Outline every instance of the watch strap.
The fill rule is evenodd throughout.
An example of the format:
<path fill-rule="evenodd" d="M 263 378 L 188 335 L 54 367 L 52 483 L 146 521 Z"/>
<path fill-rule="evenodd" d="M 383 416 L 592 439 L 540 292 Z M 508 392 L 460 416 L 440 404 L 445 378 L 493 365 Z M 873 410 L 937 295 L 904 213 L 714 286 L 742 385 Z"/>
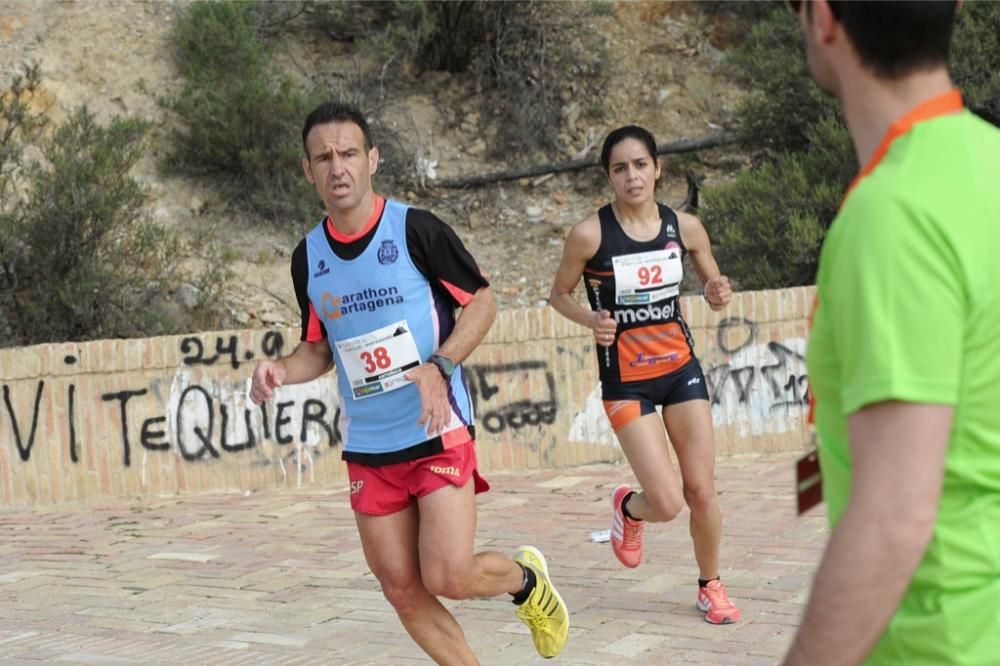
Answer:
<path fill-rule="evenodd" d="M 448 358 L 438 354 L 432 354 L 428 360 L 432 363 L 435 364 L 442 375 L 447 380 L 449 380 L 453 374 L 456 366 L 455 362 Z"/>

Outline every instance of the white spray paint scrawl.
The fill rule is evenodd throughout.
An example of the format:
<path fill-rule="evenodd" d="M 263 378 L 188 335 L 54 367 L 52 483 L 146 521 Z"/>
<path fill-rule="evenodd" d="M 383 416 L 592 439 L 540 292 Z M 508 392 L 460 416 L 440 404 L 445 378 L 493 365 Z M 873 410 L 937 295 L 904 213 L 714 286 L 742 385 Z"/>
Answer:
<path fill-rule="evenodd" d="M 206 461 L 226 455 L 250 455 L 255 459 L 277 464 L 282 472 L 283 480 L 288 480 L 290 470 L 286 463 L 294 466 L 295 483 L 302 486 L 304 472 L 308 472 L 308 482 L 312 483 L 315 452 L 321 444 L 335 445 L 335 425 L 333 421 L 337 396 L 336 383 L 333 375 L 305 384 L 280 387 L 264 409 L 253 405 L 248 398 L 247 383 L 231 384 L 213 380 L 194 382 L 189 372 L 179 371 L 173 377 L 167 402 L 166 442 L 163 446 L 188 461 Z M 145 450 L 142 460 L 144 478 L 149 452 Z"/>
<path fill-rule="evenodd" d="M 741 436 L 788 432 L 799 428 L 802 414 L 808 405 L 808 384 L 804 359 L 806 338 L 790 338 L 785 340 L 745 346 L 727 355 L 725 361 L 718 363 L 703 362 L 712 408 L 713 422 L 718 425 L 738 425 Z M 603 408 L 600 383 L 587 396 L 585 407 L 574 417 L 568 438 L 573 442 L 601 442 L 613 447 L 619 445 Z"/>
<path fill-rule="evenodd" d="M 740 436 L 746 436 L 767 433 L 784 433 L 798 428 L 802 413 L 808 404 L 808 383 L 804 358 L 806 338 L 791 338 L 783 340 L 745 346 L 727 355 L 726 361 L 714 364 L 703 363 L 712 404 L 713 422 L 722 425 L 736 424 L 740 426 Z"/>

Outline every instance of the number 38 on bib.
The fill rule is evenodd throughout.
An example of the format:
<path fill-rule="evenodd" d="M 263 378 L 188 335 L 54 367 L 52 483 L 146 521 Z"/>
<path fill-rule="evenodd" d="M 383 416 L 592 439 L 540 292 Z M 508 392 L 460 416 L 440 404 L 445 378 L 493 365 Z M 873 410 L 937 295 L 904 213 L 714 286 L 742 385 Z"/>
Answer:
<path fill-rule="evenodd" d="M 410 383 L 403 375 L 409 370 L 419 366 L 421 362 L 414 338 L 406 321 L 401 321 L 362 335 L 336 342 L 341 364 L 341 370 L 346 374 L 355 399 L 361 399 L 400 388 Z"/>

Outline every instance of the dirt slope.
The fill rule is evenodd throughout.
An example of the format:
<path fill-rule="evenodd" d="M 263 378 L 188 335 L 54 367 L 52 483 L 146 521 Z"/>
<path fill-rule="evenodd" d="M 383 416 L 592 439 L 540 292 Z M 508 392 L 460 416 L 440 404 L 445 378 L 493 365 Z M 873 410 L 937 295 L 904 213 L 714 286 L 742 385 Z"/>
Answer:
<path fill-rule="evenodd" d="M 158 123 L 161 137 L 165 121 L 154 97 L 179 84 L 167 38 L 177 14 L 188 1 L 0 0 L 0 88 L 7 83 L 17 63 L 37 59 L 42 67 L 51 115 L 58 122 L 73 108 L 84 103 L 104 119 L 114 114 L 136 114 Z M 605 15 L 581 19 L 580 29 L 606 34 L 614 75 L 603 102 L 610 114 L 600 126 L 580 123 L 566 133 L 565 154 L 551 156 L 555 162 L 580 153 L 595 155 L 607 130 L 624 123 L 639 123 L 651 129 L 659 141 L 698 136 L 725 125 L 741 92 L 722 74 L 722 54 L 712 42 L 720 27 L 704 18 L 692 5 L 676 2 L 616 2 Z M 501 307 L 544 305 L 567 229 L 603 202 L 610 193 L 598 170 L 591 170 L 458 192 L 432 187 L 425 193 L 387 192 L 432 210 L 454 225 L 494 284 Z M 149 216 L 185 231 L 216 224 L 239 254 L 238 277 L 228 289 L 229 315 L 219 326 L 289 325 L 298 322 L 287 264 L 296 239 L 253 226 L 224 206 L 210 188 L 195 180 L 158 174 L 157 157 L 164 147 L 155 143 L 135 173 L 150 189 Z M 524 163 L 514 154 L 505 162 L 488 161 L 477 142 L 482 133 L 472 79 L 428 71 L 410 80 L 388 112 L 411 149 L 421 141 L 438 163 L 437 178 L 495 171 Z M 306 77 L 312 67 L 348 66 L 352 53 L 316 33 L 289 40 L 283 50 L 290 69 Z M 661 185 L 661 199 L 674 205 L 684 199 L 684 182 L 678 171 L 689 168 L 710 181 L 719 176 L 711 157 L 667 159 L 667 181 Z"/>

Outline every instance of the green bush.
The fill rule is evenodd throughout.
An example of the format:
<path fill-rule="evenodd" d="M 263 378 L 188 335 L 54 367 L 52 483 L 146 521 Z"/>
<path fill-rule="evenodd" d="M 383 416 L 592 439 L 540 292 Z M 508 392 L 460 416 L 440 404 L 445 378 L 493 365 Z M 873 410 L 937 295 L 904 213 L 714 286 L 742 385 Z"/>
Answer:
<path fill-rule="evenodd" d="M 970 2 L 964 4 L 958 15 L 951 57 L 952 66 L 951 71 L 954 80 L 965 96 L 967 104 L 975 111 L 1000 127 L 1000 2 Z"/>
<path fill-rule="evenodd" d="M 171 263 L 179 248 L 176 238 L 158 226 L 140 220 L 140 209 L 145 200 L 142 187 L 127 173 L 142 154 L 146 124 L 140 121 L 116 118 L 105 128 L 99 125 L 85 107 L 80 109 L 52 134 L 38 141 L 42 160 L 26 166 L 23 176 L 24 202 L 7 218 L 3 301 L 11 342 L 22 344 L 144 334 L 156 328 L 155 314 L 143 305 L 172 275 Z"/>
<path fill-rule="evenodd" d="M 193 324 L 216 324 L 222 284 L 230 275 L 227 257 L 210 241 L 184 245 L 176 234 L 143 218 L 146 194 L 129 172 L 144 152 L 147 123 L 134 119 L 115 118 L 104 127 L 85 107 L 74 111 L 65 123 L 48 133 L 40 98 L 41 73 L 35 64 L 14 79 L 8 92 L 0 95 L 0 346 L 113 337 L 142 336 L 178 332 Z M 209 268 L 186 276 L 200 295 L 193 309 L 181 310 L 170 297 L 179 285 L 178 261 L 199 253 Z M 28 145 L 35 146 L 37 157 L 29 161 L 23 156 Z"/>
<path fill-rule="evenodd" d="M 32 140 L 46 124 L 45 117 L 35 106 L 39 96 L 41 81 L 40 67 L 36 63 L 23 66 L 21 74 L 15 74 L 8 89 L 0 93 L 0 347 L 12 338 L 13 299 L 19 288 L 19 274 L 22 245 L 17 236 L 19 211 L 25 195 L 23 191 L 23 146 Z"/>
<path fill-rule="evenodd" d="M 850 137 L 840 118 L 838 102 L 822 93 L 809 78 L 800 26 L 781 3 L 754 3 L 731 10 L 752 14 L 753 27 L 728 56 L 732 75 L 752 91 L 737 110 L 741 148 L 751 156 L 753 167 L 740 172 L 732 182 L 707 188 L 700 212 L 709 231 L 720 266 L 739 289 L 765 289 L 814 283 L 821 242 L 837 211 L 845 189 L 857 169 Z"/>
<path fill-rule="evenodd" d="M 807 148 L 809 128 L 824 119 L 837 116 L 839 107 L 835 99 L 827 96 L 816 87 L 809 76 L 800 28 L 783 3 L 762 3 L 770 6 L 765 15 L 752 22 L 753 26 L 746 38 L 730 53 L 729 60 L 733 77 L 751 91 L 737 110 L 741 147 L 756 158 L 762 154 L 772 156 L 782 151 L 798 151 Z"/>
<path fill-rule="evenodd" d="M 22 73 L 14 75 L 9 89 L 0 95 L 0 216 L 10 215 L 17 199 L 16 184 L 16 176 L 22 165 L 22 157 L 24 141 L 33 137 L 48 123 L 40 110 L 34 108 L 39 96 L 41 81 L 41 74 L 39 64 L 35 63 L 22 66 Z M 4 242 L 11 240 L 0 235 L 0 250 L 4 249 Z M 0 252 L 0 257 L 6 257 L 8 252 Z"/>
<path fill-rule="evenodd" d="M 732 183 L 706 189 L 701 212 L 715 244 L 720 266 L 743 289 L 758 289 L 813 284 L 822 240 L 837 211 L 845 191 L 858 169 L 850 137 L 840 118 L 836 100 L 823 96 L 809 78 L 797 22 L 779 5 L 770 8 L 730 58 L 738 77 L 752 88 L 752 94 L 738 111 L 743 148 L 753 155 L 754 167 L 739 174 Z M 959 13 L 951 60 L 953 79 L 965 94 L 970 107 L 1000 123 L 1000 3 L 967 3 Z"/>
<path fill-rule="evenodd" d="M 547 152 L 561 147 L 559 136 L 567 124 L 564 100 L 594 100 L 603 98 L 610 75 L 610 55 L 600 31 L 573 30 L 579 23 L 581 11 L 593 14 L 603 11 L 600 4 L 542 2 L 538 0 L 513 0 L 508 2 L 480 2 L 486 40 L 480 51 L 476 66 L 483 94 L 482 112 L 484 120 L 493 124 L 497 130 L 491 149 L 495 156 L 517 151 L 529 155 L 537 151 Z M 582 106 L 590 115 L 599 116 L 604 112 L 601 104 L 588 104 Z"/>
<path fill-rule="evenodd" d="M 601 106 L 590 102 L 602 98 L 609 76 L 609 54 L 601 33 L 577 30 L 581 15 L 607 15 L 610 5 L 598 2 L 559 3 L 534 0 L 485 1 L 481 0 L 397 0 L 390 2 L 351 2 L 321 5 L 319 21 L 326 31 L 343 36 L 357 34 L 368 63 L 359 76 L 340 76 L 339 90 L 350 100 L 369 100 L 361 106 L 369 111 L 386 101 L 386 87 L 404 83 L 407 72 L 431 70 L 474 74 L 481 102 L 482 127 L 496 127 L 496 134 L 487 136 L 494 155 L 559 148 L 559 134 L 567 127 L 566 100 L 585 100 L 584 110 L 594 117 L 601 115 Z M 378 136 L 386 136 L 376 117 L 372 128 Z"/>
<path fill-rule="evenodd" d="M 479 19 L 483 5 L 476 0 L 394 0 L 390 2 L 360 3 L 374 9 L 374 24 L 381 29 L 369 40 L 369 46 L 379 47 L 384 53 L 396 55 L 402 59 L 408 59 L 421 68 L 455 73 L 467 70 L 474 56 L 477 45 L 484 37 Z"/>
<path fill-rule="evenodd" d="M 759 289 L 811 284 L 815 278 L 820 244 L 839 207 L 845 188 L 856 170 L 852 143 L 846 129 L 834 119 L 826 119 L 810 129 L 806 137 L 811 149 L 796 153 L 782 153 L 776 159 L 740 173 L 734 182 L 713 188 L 700 211 L 711 234 L 716 256 L 723 271 L 731 277 L 740 289 Z"/>
<path fill-rule="evenodd" d="M 178 116 L 180 127 L 171 132 L 168 166 L 183 173 L 212 175 L 233 203 L 269 222 L 296 228 L 322 212 L 315 193 L 302 174 L 300 163 L 302 156 L 300 135 L 302 122 L 316 100 L 273 65 L 273 51 L 261 36 L 261 4 L 228 0 L 193 2 L 180 17 L 172 34 L 177 62 L 185 81 L 181 89 L 161 102 Z"/>

